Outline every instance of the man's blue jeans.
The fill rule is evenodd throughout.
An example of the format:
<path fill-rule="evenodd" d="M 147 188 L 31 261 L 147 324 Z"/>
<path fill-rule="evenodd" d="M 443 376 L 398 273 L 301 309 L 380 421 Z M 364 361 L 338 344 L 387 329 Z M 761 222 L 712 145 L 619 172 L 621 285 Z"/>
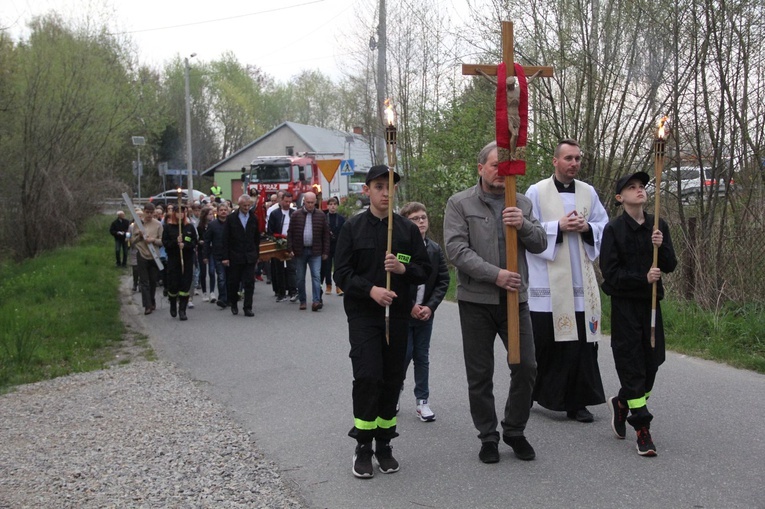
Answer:
<path fill-rule="evenodd" d="M 215 272 L 217 277 L 218 294 L 219 296 L 218 300 L 224 302 L 222 303 L 227 303 L 228 299 L 227 294 L 226 267 L 222 264 L 222 260 L 218 259 L 212 260 L 214 259 L 210 259 L 210 263 L 214 263 Z"/>
<path fill-rule="evenodd" d="M 410 318 L 408 333 L 408 341 L 405 362 L 405 374 L 408 369 L 410 362 L 414 359 L 414 377 L 415 381 L 414 394 L 416 399 L 429 399 L 429 353 L 430 343 L 433 326 L 433 316 L 429 320 L 423 321 Z"/>
<path fill-rule="evenodd" d="M 305 285 L 306 273 L 306 266 L 310 267 L 312 288 L 312 303 L 319 303 L 321 300 L 321 287 L 320 278 L 321 264 L 322 260 L 320 255 L 315 257 L 311 255 L 310 249 L 306 248 L 301 255 L 295 257 L 296 270 L 298 293 L 300 303 L 306 303 L 307 297 Z"/>

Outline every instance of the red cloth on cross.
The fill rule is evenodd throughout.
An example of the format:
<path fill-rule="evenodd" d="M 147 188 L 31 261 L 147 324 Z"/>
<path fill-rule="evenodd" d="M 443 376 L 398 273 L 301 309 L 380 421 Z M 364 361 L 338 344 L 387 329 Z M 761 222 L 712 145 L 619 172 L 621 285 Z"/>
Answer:
<path fill-rule="evenodd" d="M 510 153 L 511 149 L 510 142 L 510 136 L 509 119 L 507 107 L 507 89 L 506 85 L 507 75 L 506 63 L 502 62 L 497 66 L 497 89 L 495 109 L 496 115 L 496 137 L 498 148 L 503 149 Z M 520 92 L 518 110 L 520 121 L 519 129 L 515 148 L 525 147 L 527 142 L 528 118 L 528 84 L 523 67 L 515 62 L 514 67 Z M 498 172 L 500 176 L 517 175 L 525 175 L 526 166 L 525 161 L 520 159 L 512 160 L 504 160 L 500 157 Z"/>

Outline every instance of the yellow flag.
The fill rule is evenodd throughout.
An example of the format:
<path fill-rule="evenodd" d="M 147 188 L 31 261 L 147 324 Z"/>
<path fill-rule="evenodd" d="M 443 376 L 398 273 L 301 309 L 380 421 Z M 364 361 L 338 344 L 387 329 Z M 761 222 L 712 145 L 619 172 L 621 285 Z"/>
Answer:
<path fill-rule="evenodd" d="M 341 160 L 337 159 L 328 159 L 326 160 L 320 160 L 316 161 L 319 168 L 322 173 L 327 181 L 327 182 L 331 182 L 340 166 Z"/>

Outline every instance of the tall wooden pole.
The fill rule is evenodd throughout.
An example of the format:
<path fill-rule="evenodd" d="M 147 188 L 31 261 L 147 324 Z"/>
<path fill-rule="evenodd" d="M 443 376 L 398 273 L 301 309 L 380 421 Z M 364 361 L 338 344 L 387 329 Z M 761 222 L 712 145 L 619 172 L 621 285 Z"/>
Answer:
<path fill-rule="evenodd" d="M 508 353 L 508 360 L 510 364 L 520 364 L 519 300 L 517 291 L 507 291 Z M 506 64 L 508 76 L 514 76 L 513 41 L 513 22 L 502 22 L 502 60 Z M 518 272 L 517 229 L 506 225 L 505 230 L 506 270 L 513 272 Z M 516 193 L 516 175 L 506 175 L 504 179 L 505 183 L 505 207 L 513 207 L 517 206 Z"/>
<path fill-rule="evenodd" d="M 184 265 L 184 261 L 182 249 L 180 245 L 182 242 L 182 234 L 183 236 L 182 228 L 183 224 L 182 199 L 182 189 L 178 187 L 177 192 L 177 209 L 174 213 L 176 214 L 175 220 L 178 226 L 178 235 L 177 242 L 179 246 L 180 262 L 181 267 L 181 271 L 183 274 L 185 270 Z M 177 215 L 178 213 L 182 214 L 180 219 Z"/>
<path fill-rule="evenodd" d="M 654 141 L 654 178 L 655 190 L 654 194 L 655 200 L 654 220 L 653 231 L 659 230 L 660 207 L 661 187 L 661 180 L 664 163 L 667 131 L 664 126 L 667 119 L 665 117 L 660 120 L 656 137 Z M 657 299 L 658 281 L 654 281 L 652 285 L 651 331 L 650 338 L 651 347 L 655 349 L 655 337 L 657 306 Z M 653 257 L 652 268 L 658 267 L 658 247 L 654 245 L 653 250 Z"/>
<path fill-rule="evenodd" d="M 395 193 L 395 187 L 394 170 L 396 163 L 396 154 L 397 130 L 392 119 L 392 106 L 389 105 L 391 112 L 389 123 L 385 130 L 385 137 L 388 160 L 388 191 L 389 195 L 388 206 L 388 217 L 387 246 L 386 255 L 392 253 L 393 227 L 393 217 Z M 390 307 L 386 306 L 385 314 L 386 336 L 386 342 L 390 345 L 389 328 L 389 319 Z M 386 272 L 386 290 L 391 291 L 391 272 Z"/>

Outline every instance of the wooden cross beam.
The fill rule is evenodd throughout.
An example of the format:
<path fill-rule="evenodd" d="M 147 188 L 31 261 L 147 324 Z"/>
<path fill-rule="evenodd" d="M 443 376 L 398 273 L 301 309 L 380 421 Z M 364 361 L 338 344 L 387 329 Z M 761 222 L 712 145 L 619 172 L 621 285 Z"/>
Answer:
<path fill-rule="evenodd" d="M 518 293 L 513 291 L 507 291 L 508 344 L 508 363 L 515 364 L 520 364 L 519 309 Z M 506 65 L 508 81 L 515 75 L 514 63 L 513 22 L 503 21 L 501 26 L 502 60 Z M 517 229 L 510 227 L 505 227 L 506 253 L 506 269 L 513 272 L 518 272 Z M 462 75 L 480 75 L 497 76 L 497 65 L 462 64 Z M 505 207 L 516 207 L 516 175 L 505 175 Z M 553 77 L 553 68 L 546 66 L 524 66 L 523 69 L 526 76 Z M 514 151 L 518 133 L 511 138 L 511 152 Z M 500 159 L 509 155 L 504 150 L 498 150 Z"/>

